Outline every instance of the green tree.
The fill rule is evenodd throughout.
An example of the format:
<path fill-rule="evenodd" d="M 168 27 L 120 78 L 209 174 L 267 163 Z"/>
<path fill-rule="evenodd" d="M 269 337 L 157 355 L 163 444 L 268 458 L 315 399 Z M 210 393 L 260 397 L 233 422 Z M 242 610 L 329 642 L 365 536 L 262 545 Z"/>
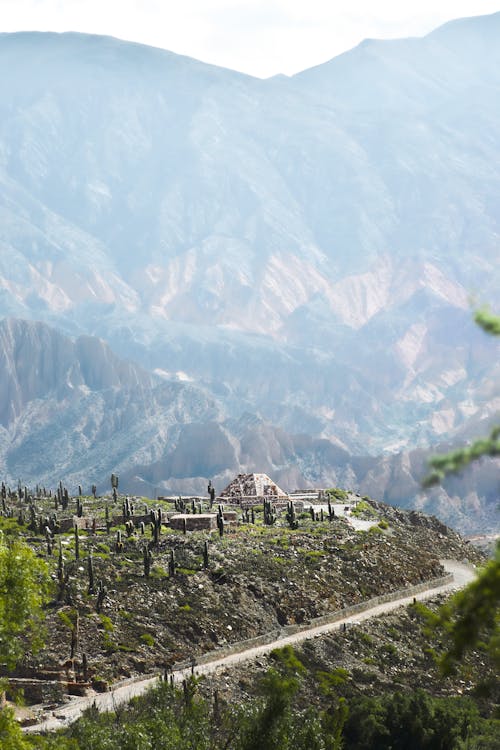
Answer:
<path fill-rule="evenodd" d="M 6 539 L 0 530 L 0 662 L 12 669 L 25 652 L 27 645 L 35 651 L 42 643 L 43 606 L 48 597 L 50 580 L 46 564 L 39 559 L 29 546 L 20 539 Z"/>
<path fill-rule="evenodd" d="M 473 648 L 481 642 L 485 643 L 494 662 L 500 666 L 500 539 L 497 543 L 494 558 L 480 571 L 476 580 L 463 590 L 457 593 L 440 611 L 437 623 L 446 630 L 450 638 L 451 645 L 443 656 L 442 663 L 445 672 L 449 672 L 455 662 L 460 660 L 468 649 Z M 427 487 L 440 483 L 448 474 L 459 472 L 472 462 L 484 456 L 500 456 L 500 425 L 494 428 L 488 437 L 477 440 L 471 445 L 440 456 L 433 457 L 429 462 L 432 470 L 423 483 Z M 488 334 L 500 336 L 500 317 L 493 314 L 486 307 L 475 313 L 475 322 Z"/>
<path fill-rule="evenodd" d="M 31 746 L 24 738 L 20 727 L 14 716 L 14 712 L 9 707 L 5 707 L 0 710 L 0 747 L 3 750 L 30 750 Z"/>

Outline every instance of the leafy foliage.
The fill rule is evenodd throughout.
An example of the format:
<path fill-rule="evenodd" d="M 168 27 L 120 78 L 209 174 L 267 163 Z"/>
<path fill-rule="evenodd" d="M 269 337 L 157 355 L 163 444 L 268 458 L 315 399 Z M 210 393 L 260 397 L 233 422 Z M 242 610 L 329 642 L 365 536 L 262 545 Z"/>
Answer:
<path fill-rule="evenodd" d="M 489 437 L 478 439 L 469 446 L 463 447 L 443 455 L 433 457 L 429 462 L 433 470 L 424 480 L 423 486 L 427 488 L 440 483 L 444 480 L 447 475 L 459 472 L 472 462 L 484 456 L 500 456 L 500 426 L 497 426 L 491 430 Z"/>
<path fill-rule="evenodd" d="M 0 662 L 12 668 L 23 655 L 26 645 L 21 638 L 26 637 L 34 650 L 41 646 L 41 626 L 43 619 L 43 606 L 48 597 L 50 581 L 46 564 L 37 557 L 28 545 L 19 539 L 4 539 L 0 533 Z"/>
<path fill-rule="evenodd" d="M 437 625 L 444 628 L 450 637 L 451 645 L 442 658 L 442 665 L 445 672 L 449 672 L 455 662 L 462 658 L 466 650 L 478 646 L 485 637 L 485 645 L 495 663 L 500 664 L 500 540 L 496 546 L 495 556 L 480 573 L 477 579 L 462 591 L 458 592 L 441 610 Z M 433 470 L 422 484 L 427 487 L 440 483 L 448 474 L 456 473 L 483 456 L 500 456 L 500 426 L 496 426 L 487 438 L 479 439 L 471 445 L 431 459 L 430 464 Z M 493 335 L 500 336 L 500 317 L 493 315 L 488 308 L 483 308 L 475 313 L 475 321 L 485 331 Z"/>
<path fill-rule="evenodd" d="M 171 750 L 340 750 L 385 750 L 389 748 L 403 748 L 407 750 L 459 750 L 467 747 L 494 750 L 499 721 L 481 719 L 476 705 L 471 698 L 434 698 L 421 690 L 369 698 L 364 696 L 353 697 L 348 705 L 344 698 L 336 698 L 333 694 L 323 699 L 321 708 L 299 709 L 295 701 L 300 684 L 298 680 L 274 669 L 270 669 L 261 683 L 262 698 L 237 707 L 216 701 L 212 704 L 197 694 L 197 681 L 192 679 L 183 691 L 163 683 L 143 697 L 133 700 L 127 708 L 116 708 L 115 713 L 101 714 L 91 709 L 74 725 L 52 737 L 30 737 L 28 745 L 5 745 L 11 750 L 34 748 L 38 750 Z"/>
<path fill-rule="evenodd" d="M 495 664 L 500 668 L 500 615 L 499 611 L 500 595 L 500 544 L 497 544 L 495 558 L 488 562 L 479 575 L 467 588 L 456 593 L 454 597 L 440 609 L 436 625 L 444 628 L 450 635 L 451 645 L 442 658 L 442 665 L 445 673 L 449 673 L 455 662 L 461 660 L 466 650 L 476 645 L 483 644 Z"/>

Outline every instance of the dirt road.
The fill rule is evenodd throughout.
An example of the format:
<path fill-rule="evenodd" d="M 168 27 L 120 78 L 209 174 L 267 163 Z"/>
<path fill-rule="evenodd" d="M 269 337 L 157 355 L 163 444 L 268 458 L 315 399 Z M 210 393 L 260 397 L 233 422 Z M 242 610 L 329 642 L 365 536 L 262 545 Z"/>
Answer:
<path fill-rule="evenodd" d="M 212 673 L 252 659 L 289 644 L 293 644 L 337 630 L 344 625 L 348 626 L 376 616 L 384 614 L 412 602 L 414 595 L 401 597 L 396 600 L 370 607 L 363 611 L 333 622 L 305 628 L 291 635 L 286 635 L 264 645 L 255 646 L 240 652 L 214 659 L 195 668 L 195 674 L 199 675 Z M 28 732 L 38 732 L 55 730 L 76 720 L 86 709 L 95 704 L 99 711 L 112 711 L 117 706 L 144 692 L 157 683 L 159 676 L 155 675 L 139 680 L 131 680 L 119 683 L 106 693 L 94 693 L 83 698 L 76 698 L 47 715 L 37 724 L 24 729 Z M 452 560 L 440 560 L 447 572 L 453 575 L 453 582 L 436 588 L 431 586 L 414 596 L 418 600 L 423 600 L 441 593 L 450 592 L 466 585 L 475 578 L 474 567 Z M 190 667 L 172 672 L 174 681 L 179 682 L 191 674 Z"/>

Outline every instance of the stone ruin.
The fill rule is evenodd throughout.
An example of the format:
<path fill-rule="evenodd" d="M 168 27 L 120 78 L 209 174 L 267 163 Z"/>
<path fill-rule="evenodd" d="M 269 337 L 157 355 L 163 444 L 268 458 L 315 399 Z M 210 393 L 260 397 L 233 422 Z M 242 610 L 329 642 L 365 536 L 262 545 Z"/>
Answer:
<path fill-rule="evenodd" d="M 250 505 L 261 503 L 266 499 L 270 499 L 275 503 L 281 503 L 285 504 L 288 500 L 288 494 L 281 489 L 267 474 L 261 473 L 251 473 L 249 474 L 238 474 L 234 480 L 221 492 L 219 496 L 222 500 L 226 499 L 231 503 L 246 505 Z"/>

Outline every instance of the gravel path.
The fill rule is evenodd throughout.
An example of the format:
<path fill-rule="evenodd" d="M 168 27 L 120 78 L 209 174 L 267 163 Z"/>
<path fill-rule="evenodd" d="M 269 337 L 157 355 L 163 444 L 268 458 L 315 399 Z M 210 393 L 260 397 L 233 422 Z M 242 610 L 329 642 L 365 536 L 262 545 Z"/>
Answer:
<path fill-rule="evenodd" d="M 412 595 L 371 607 L 363 611 L 334 622 L 305 628 L 297 633 L 281 637 L 265 645 L 252 647 L 244 651 L 215 659 L 195 668 L 195 675 L 209 674 L 255 658 L 285 645 L 293 644 L 337 630 L 345 625 L 349 626 L 370 618 L 384 614 L 412 602 L 414 597 Z M 25 732 L 39 732 L 55 730 L 75 721 L 86 709 L 95 704 L 100 711 L 112 711 L 117 706 L 143 693 L 158 682 L 158 675 L 137 680 L 133 679 L 119 683 L 107 693 L 94 693 L 82 698 L 76 698 L 47 715 L 40 723 L 24 728 Z M 444 567 L 454 578 L 452 582 L 439 587 L 431 587 L 415 595 L 416 600 L 422 600 L 463 587 L 474 579 L 475 571 L 471 565 L 452 560 L 440 560 Z M 173 671 L 174 682 L 180 682 L 191 674 L 191 668 Z"/>

